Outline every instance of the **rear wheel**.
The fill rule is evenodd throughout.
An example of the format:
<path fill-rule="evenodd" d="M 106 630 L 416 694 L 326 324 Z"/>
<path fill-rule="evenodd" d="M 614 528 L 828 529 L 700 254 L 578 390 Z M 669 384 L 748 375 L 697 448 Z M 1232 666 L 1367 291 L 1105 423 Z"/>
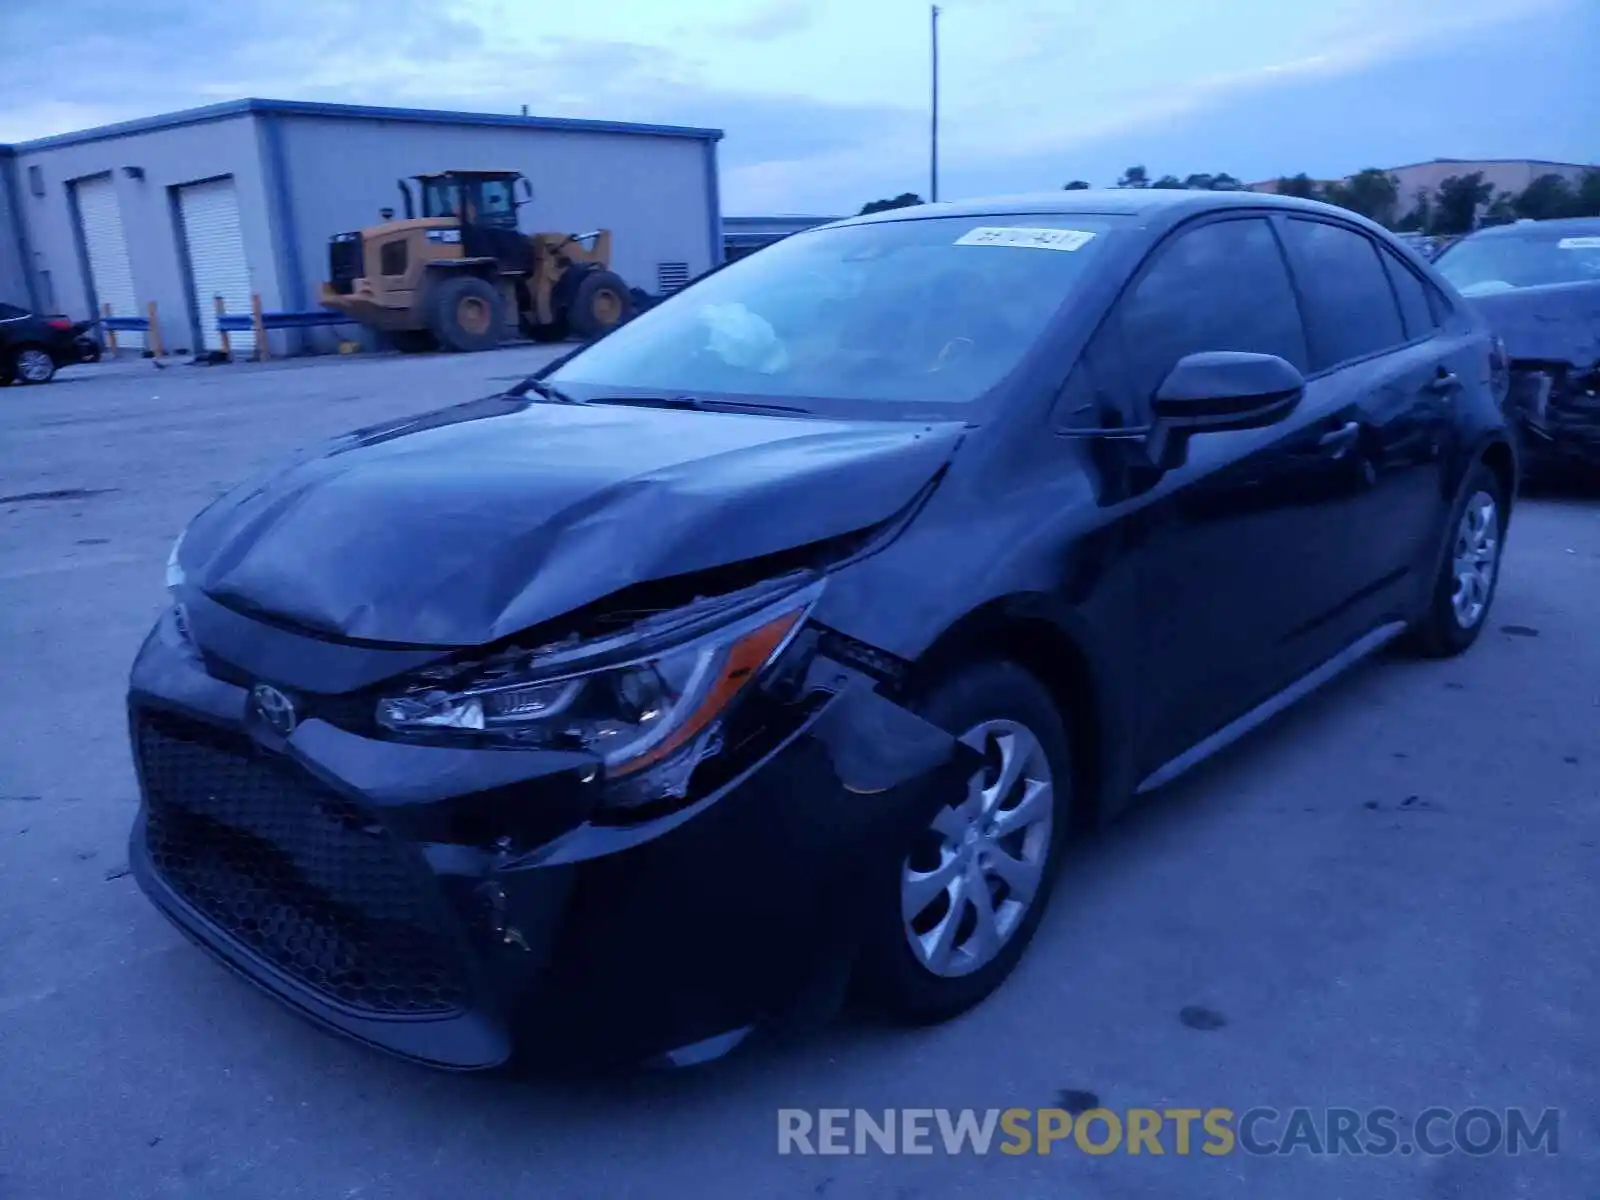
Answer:
<path fill-rule="evenodd" d="M 567 321 L 574 333 L 588 340 L 601 336 L 625 321 L 632 313 L 632 296 L 620 276 L 608 270 L 592 270 L 580 281 L 568 310 Z"/>
<path fill-rule="evenodd" d="M 1507 520 L 1508 499 L 1496 474 L 1485 464 L 1479 463 L 1468 473 L 1447 525 L 1449 541 L 1425 612 L 1412 628 L 1411 641 L 1418 652 L 1429 657 L 1448 657 L 1462 653 L 1475 642 L 1487 620 L 1497 586 Z"/>
<path fill-rule="evenodd" d="M 25 384 L 41 384 L 49 382 L 54 376 L 56 369 L 54 361 L 47 351 L 37 346 L 24 346 L 15 351 L 12 359 L 11 374 L 19 381 Z"/>
<path fill-rule="evenodd" d="M 432 333 L 445 348 L 467 352 L 491 349 L 499 345 L 503 320 L 503 303 L 500 293 L 493 284 L 475 276 L 458 276 L 446 279 L 437 285 L 430 300 L 429 326 Z"/>
<path fill-rule="evenodd" d="M 1034 676 L 1013 662 L 991 661 L 964 668 L 933 689 L 919 708 L 923 715 L 984 756 L 962 795 L 953 795 L 906 847 L 903 859 L 871 888 L 860 980 L 868 997 L 890 1017 L 917 1025 L 947 1020 L 974 1006 L 999 987 L 1023 955 L 1047 904 L 1057 863 L 1068 830 L 1073 789 L 1069 738 L 1051 694 Z"/>

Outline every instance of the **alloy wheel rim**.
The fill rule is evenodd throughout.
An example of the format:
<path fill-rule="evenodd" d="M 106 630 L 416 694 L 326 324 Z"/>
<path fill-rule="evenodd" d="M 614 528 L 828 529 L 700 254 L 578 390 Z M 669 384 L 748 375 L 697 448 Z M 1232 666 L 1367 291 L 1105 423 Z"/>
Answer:
<path fill-rule="evenodd" d="M 35 349 L 21 351 L 17 359 L 18 373 L 30 382 L 40 382 L 50 377 L 52 365 L 50 358 L 45 352 Z"/>
<path fill-rule="evenodd" d="M 959 740 L 984 755 L 985 763 L 968 781 L 965 798 L 939 812 L 901 868 L 902 927 L 915 958 L 927 971 L 941 977 L 958 977 L 977 971 L 995 959 L 1023 921 L 1041 888 L 1051 843 L 1054 814 L 1053 777 L 1043 747 L 1030 729 L 1013 720 L 991 720 L 972 727 Z"/>
<path fill-rule="evenodd" d="M 1454 585 L 1451 600 L 1454 616 L 1460 628 L 1471 629 L 1481 621 L 1487 609 L 1497 570 L 1500 548 L 1498 510 L 1496 500 L 1485 491 L 1478 491 L 1470 499 L 1458 524 L 1453 553 L 1453 571 Z"/>

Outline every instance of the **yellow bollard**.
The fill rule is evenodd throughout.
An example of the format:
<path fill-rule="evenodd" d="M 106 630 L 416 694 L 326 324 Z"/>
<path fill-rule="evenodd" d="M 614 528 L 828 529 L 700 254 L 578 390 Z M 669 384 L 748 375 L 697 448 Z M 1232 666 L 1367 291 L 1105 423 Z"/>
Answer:
<path fill-rule="evenodd" d="M 266 361 L 272 358 L 263 321 L 261 300 L 258 294 L 252 294 L 252 318 L 255 335 L 257 361 Z"/>
<path fill-rule="evenodd" d="M 226 329 L 221 328 L 219 323 L 219 332 L 222 353 L 231 360 L 231 342 L 229 334 Z M 220 318 L 226 315 L 225 300 L 218 294 L 214 299 L 216 317 Z"/>
<path fill-rule="evenodd" d="M 147 347 L 156 358 L 164 356 L 164 348 L 159 327 L 157 303 L 151 300 L 147 307 L 148 329 Z"/>

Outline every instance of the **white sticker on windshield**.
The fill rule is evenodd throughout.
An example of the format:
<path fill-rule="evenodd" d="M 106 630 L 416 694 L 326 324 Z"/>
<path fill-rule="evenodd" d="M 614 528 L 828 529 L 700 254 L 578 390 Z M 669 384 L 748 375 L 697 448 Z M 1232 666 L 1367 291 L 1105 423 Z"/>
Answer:
<path fill-rule="evenodd" d="M 1017 227 L 976 227 L 956 239 L 955 245 L 982 245 L 1037 248 L 1061 251 L 1077 251 L 1096 236 L 1090 232 L 1069 229 Z"/>
<path fill-rule="evenodd" d="M 1600 249 L 1600 236 L 1578 236 L 1561 238 L 1558 242 L 1558 248 L 1563 249 Z"/>

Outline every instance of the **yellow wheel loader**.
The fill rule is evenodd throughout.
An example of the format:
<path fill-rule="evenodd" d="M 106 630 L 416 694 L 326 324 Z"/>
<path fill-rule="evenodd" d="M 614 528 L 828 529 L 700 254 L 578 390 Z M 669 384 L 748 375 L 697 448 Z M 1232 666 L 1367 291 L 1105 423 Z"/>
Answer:
<path fill-rule="evenodd" d="M 518 209 L 532 198 L 532 188 L 520 172 L 452 171 L 413 177 L 421 204 L 406 181 L 399 181 L 405 216 L 394 220 L 392 208 L 383 210 L 383 223 L 329 239 L 329 280 L 322 285 L 320 303 L 386 335 L 399 349 L 413 351 L 442 347 L 461 352 L 494 348 L 514 326 L 535 340 L 556 341 L 574 334 L 585 339 L 600 336 L 632 315 L 632 294 L 610 267 L 611 232 L 522 234 L 518 229 Z"/>

